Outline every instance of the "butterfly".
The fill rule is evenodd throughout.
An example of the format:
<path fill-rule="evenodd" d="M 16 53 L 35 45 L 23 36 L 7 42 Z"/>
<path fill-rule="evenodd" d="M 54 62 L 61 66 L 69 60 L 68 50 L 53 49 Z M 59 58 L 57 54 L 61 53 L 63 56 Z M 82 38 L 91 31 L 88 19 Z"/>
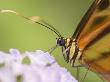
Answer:
<path fill-rule="evenodd" d="M 57 40 L 57 45 L 60 46 L 61 46 L 63 54 L 65 61 L 70 63 L 73 67 L 76 66 L 82 65 L 83 66 L 100 75 L 106 81 L 110 82 L 110 1 L 108 0 L 94 0 L 94 1 L 84 16 L 81 21 L 78 25 L 75 32 L 74 33 L 71 38 L 66 38 L 62 37 L 62 36 L 55 28 L 51 26 L 53 28 L 52 30 L 57 34 L 59 38 Z"/>
<path fill-rule="evenodd" d="M 57 44 L 60 46 L 62 46 L 62 51 L 65 51 L 65 54 L 63 54 L 66 61 L 70 63 L 73 67 L 77 65 L 79 63 L 83 66 L 87 67 L 88 68 L 92 71 L 95 72 L 101 76 L 102 76 L 103 79 L 109 82 L 110 82 L 110 49 L 110 1 L 108 0 L 95 0 L 86 13 L 79 24 L 78 25 L 75 32 L 72 36 L 73 37 L 64 39 L 66 38 L 61 37 L 57 40 Z"/>
<path fill-rule="evenodd" d="M 1 10 L 1 12 L 10 12 L 20 16 L 26 19 L 41 25 L 49 29 L 55 33 L 58 37 L 56 42 L 57 42 L 56 46 L 52 48 L 54 49 L 58 46 L 61 46 L 62 53 L 66 62 L 70 63 L 73 67 L 83 66 L 92 71 L 96 73 L 101 76 L 104 80 L 110 82 L 110 1 L 108 0 L 94 0 L 94 1 L 88 10 L 85 14 L 80 22 L 77 27 L 76 30 L 71 37 L 72 38 L 64 38 L 57 29 L 53 27 L 53 26 L 42 20 L 39 23 L 39 19 L 35 19 L 36 17 L 29 18 L 22 15 L 14 11 L 8 10 Z M 37 18 L 39 18 L 38 16 Z"/>

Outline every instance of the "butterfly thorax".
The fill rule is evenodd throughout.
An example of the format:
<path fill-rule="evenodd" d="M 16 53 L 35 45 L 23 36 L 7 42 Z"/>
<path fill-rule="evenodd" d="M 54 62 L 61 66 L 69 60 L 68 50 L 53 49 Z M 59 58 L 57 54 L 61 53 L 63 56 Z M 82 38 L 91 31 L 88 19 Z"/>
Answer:
<path fill-rule="evenodd" d="M 62 38 L 58 38 L 57 41 L 57 45 L 58 45 L 62 47 L 62 51 L 64 52 L 62 52 L 65 60 L 71 64 L 73 66 L 79 66 L 80 65 L 79 61 L 81 57 L 81 52 L 79 48 L 75 39 L 67 38 L 60 37 Z"/>

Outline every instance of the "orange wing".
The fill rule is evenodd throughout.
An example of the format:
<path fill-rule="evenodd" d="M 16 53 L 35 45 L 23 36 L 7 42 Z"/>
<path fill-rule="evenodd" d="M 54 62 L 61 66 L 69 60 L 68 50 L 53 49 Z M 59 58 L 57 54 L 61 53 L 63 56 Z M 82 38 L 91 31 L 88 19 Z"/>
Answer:
<path fill-rule="evenodd" d="M 109 23 L 109 27 L 107 28 L 102 32 L 101 31 L 101 35 L 100 33 L 98 37 L 97 35 L 97 38 L 92 41 L 89 45 L 90 46 L 85 47 L 87 48 L 83 50 L 83 52 L 81 60 L 82 64 L 88 67 L 89 67 L 89 69 L 99 74 L 104 78 L 110 82 L 110 21 Z"/>
<path fill-rule="evenodd" d="M 73 36 L 71 37 L 75 37 L 78 43 L 79 47 L 79 48 L 83 50 L 94 38 L 98 35 L 98 33 L 102 32 L 100 31 L 99 30 L 96 34 L 95 31 L 103 25 L 106 21 L 109 21 L 110 14 L 109 9 L 109 3 L 110 5 L 109 0 L 95 0 L 85 15 L 82 19 L 77 28 Z M 94 33 L 92 33 L 93 31 L 94 31 Z M 88 36 L 89 33 L 89 38 Z"/>
<path fill-rule="evenodd" d="M 109 81 L 110 82 L 110 1 L 108 0 L 95 0 L 85 16 L 84 17 L 81 22 L 78 26 L 78 27 L 81 26 L 81 30 L 80 28 L 79 31 L 76 32 L 76 37 L 75 35 L 76 39 L 77 43 L 78 43 L 79 49 L 83 50 L 82 51 L 81 63 L 86 66 L 90 68 L 89 69 L 101 75 L 105 79 Z"/>

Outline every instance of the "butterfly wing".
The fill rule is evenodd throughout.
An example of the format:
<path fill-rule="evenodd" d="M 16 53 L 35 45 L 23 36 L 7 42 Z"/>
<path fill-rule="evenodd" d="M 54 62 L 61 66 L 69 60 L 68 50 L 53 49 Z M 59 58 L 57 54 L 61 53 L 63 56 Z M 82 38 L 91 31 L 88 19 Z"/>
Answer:
<path fill-rule="evenodd" d="M 94 1 L 98 1 L 101 3 L 98 3 L 97 7 L 94 11 L 92 15 L 89 19 L 87 23 L 84 28 L 83 28 L 81 33 L 80 33 L 78 38 L 77 40 L 79 48 L 82 49 L 83 53 L 83 57 L 82 55 L 84 61 L 91 62 L 93 63 L 94 61 L 93 67 L 92 66 L 92 63 L 91 65 L 92 69 L 93 68 L 96 68 L 93 70 L 97 70 L 96 71 L 101 73 L 102 72 L 103 74 L 103 70 L 105 72 L 110 72 L 110 64 L 108 63 L 110 60 L 110 6 L 107 4 L 109 4 L 109 0 L 96 0 Z M 96 61 L 99 66 L 101 63 L 101 67 L 96 66 L 96 62 L 95 64 Z M 87 28 L 87 33 L 86 31 Z M 101 68 L 102 67 L 104 68 Z"/>
<path fill-rule="evenodd" d="M 93 40 L 89 45 L 83 52 L 83 53 L 82 57 L 84 61 L 88 63 L 87 65 L 91 64 L 90 65 L 90 67 L 95 71 L 96 69 L 96 72 L 105 73 L 106 73 L 110 72 L 110 27 L 106 29 L 100 34 L 100 35 L 96 37 L 97 38 Z"/>
<path fill-rule="evenodd" d="M 92 32 L 98 28 L 99 28 L 100 25 L 108 20 L 110 15 L 109 10 L 109 0 L 95 0 L 85 15 L 82 19 L 77 28 L 73 36 L 71 37 L 75 37 L 78 43 L 78 47 L 79 45 L 80 49 L 84 49 L 98 34 L 98 33 L 95 34 L 94 32 L 94 36 L 91 37 L 91 34 L 89 38 L 88 35 L 88 34 L 92 33 Z M 99 33 L 101 32 L 100 30 Z"/>
<path fill-rule="evenodd" d="M 89 43 L 89 46 L 83 51 L 82 60 L 83 64 L 84 64 L 90 67 L 89 69 L 96 72 L 97 73 L 101 74 L 102 76 L 110 81 L 110 79 L 107 77 L 110 77 L 110 27 L 106 29 L 98 36 L 97 37 L 97 38 L 92 41 L 90 45 Z"/>
<path fill-rule="evenodd" d="M 110 1 L 108 0 L 95 0 L 85 16 L 83 17 L 87 20 L 83 21 L 81 21 L 80 23 L 81 29 L 79 31 L 75 31 L 77 32 L 76 35 L 76 40 L 78 44 L 79 48 L 80 50 L 81 48 L 82 52 L 81 63 L 84 64 L 84 65 L 89 67 L 89 69 L 99 74 L 104 78 L 110 82 L 110 52 Z M 83 26 L 83 27 L 81 26 L 82 24 Z"/>

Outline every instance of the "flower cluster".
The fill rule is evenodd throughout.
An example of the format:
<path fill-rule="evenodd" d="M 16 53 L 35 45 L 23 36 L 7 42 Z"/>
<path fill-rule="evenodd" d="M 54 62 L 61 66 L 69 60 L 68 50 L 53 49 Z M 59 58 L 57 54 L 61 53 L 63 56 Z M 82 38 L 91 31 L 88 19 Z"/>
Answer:
<path fill-rule="evenodd" d="M 38 50 L 34 52 L 30 52 L 26 51 L 25 53 L 20 53 L 18 50 L 14 49 L 10 49 L 9 53 L 1 52 L 0 53 L 0 82 L 77 82 L 65 68 L 60 67 L 54 59 L 48 52 L 44 52 L 40 50 Z"/>

